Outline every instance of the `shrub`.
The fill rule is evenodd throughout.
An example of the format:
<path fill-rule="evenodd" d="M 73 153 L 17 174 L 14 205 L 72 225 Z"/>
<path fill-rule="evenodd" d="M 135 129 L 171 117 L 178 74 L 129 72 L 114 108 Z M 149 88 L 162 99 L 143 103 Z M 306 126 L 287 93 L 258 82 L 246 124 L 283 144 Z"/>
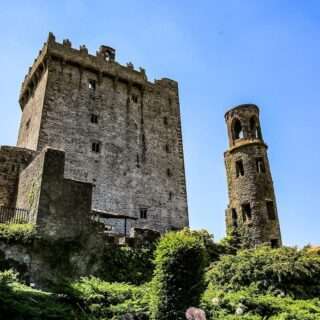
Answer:
<path fill-rule="evenodd" d="M 98 275 L 107 281 L 114 282 L 124 282 L 138 285 L 150 281 L 152 277 L 154 267 L 153 263 L 154 247 L 144 247 L 134 248 L 127 246 L 108 245 L 104 250 L 103 259 L 103 271 Z"/>
<path fill-rule="evenodd" d="M 176 319 L 174 320 L 184 319 L 185 311 L 191 306 L 196 306 L 199 302 L 200 295 L 203 290 L 203 273 L 207 262 L 205 250 L 205 244 L 201 233 L 192 232 L 187 229 L 179 232 L 172 232 L 168 233 L 162 237 L 157 247 L 155 254 L 155 271 L 151 286 L 151 318 L 157 320 Z"/>
<path fill-rule="evenodd" d="M 35 237 L 36 233 L 36 229 L 34 225 L 30 224 L 0 224 L 0 239 L 2 239 L 8 241 L 17 241 L 26 242 L 33 239 Z"/>
<path fill-rule="evenodd" d="M 22 284 L 17 281 L 17 275 L 11 271 L 6 271 L 4 272 L 0 272 L 0 311 L 1 319 L 20 320 L 26 319 L 39 320 L 44 320 L 63 319 L 67 320 L 76 319 L 81 319 L 80 316 L 76 317 L 76 311 L 69 305 L 61 301 L 57 296 L 38 290 L 33 289 L 27 286 Z"/>
<path fill-rule="evenodd" d="M 289 297 L 276 297 L 270 294 L 260 294 L 258 290 L 253 287 L 232 292 L 225 292 L 222 290 L 216 290 L 211 283 L 202 298 L 202 306 L 206 311 L 210 319 L 221 320 L 230 319 L 238 319 L 241 314 L 241 319 L 260 320 L 268 319 L 271 320 L 316 320 L 320 319 L 320 299 L 304 300 L 299 300 Z"/>
<path fill-rule="evenodd" d="M 255 249 L 241 250 L 235 255 L 226 255 L 221 257 L 220 261 L 216 262 L 207 273 L 207 277 L 208 281 L 218 288 L 226 290 L 240 290 L 247 287 L 254 286 L 262 293 L 270 293 L 288 295 L 298 298 L 311 298 L 320 296 L 320 256 L 312 253 L 305 249 L 301 250 L 286 247 L 278 249 L 273 249 L 263 246 Z"/>
<path fill-rule="evenodd" d="M 94 317 L 100 319 L 109 319 L 129 313 L 136 314 L 148 314 L 148 286 L 146 285 L 138 287 L 137 286 L 121 283 L 112 283 L 106 282 L 94 277 L 84 278 L 76 282 L 71 285 L 71 291 L 68 293 L 72 300 L 76 300 L 82 307 L 88 316 Z"/>

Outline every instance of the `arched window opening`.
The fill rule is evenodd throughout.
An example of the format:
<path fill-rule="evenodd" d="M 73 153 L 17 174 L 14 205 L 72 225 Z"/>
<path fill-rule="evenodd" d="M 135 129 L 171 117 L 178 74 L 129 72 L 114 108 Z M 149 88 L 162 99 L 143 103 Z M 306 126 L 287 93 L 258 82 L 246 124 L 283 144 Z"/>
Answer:
<path fill-rule="evenodd" d="M 233 131 L 234 139 L 236 140 L 238 139 L 242 139 L 243 137 L 243 131 L 241 123 L 239 119 L 236 119 L 234 122 L 233 127 Z"/>
<path fill-rule="evenodd" d="M 256 139 L 262 139 L 261 131 L 259 126 L 258 123 L 258 122 L 255 117 L 252 117 L 250 120 L 250 129 L 252 136 Z"/>
<path fill-rule="evenodd" d="M 256 130 L 257 134 L 256 132 L 258 138 L 262 140 L 262 136 L 260 127 L 258 126 L 257 126 Z"/>

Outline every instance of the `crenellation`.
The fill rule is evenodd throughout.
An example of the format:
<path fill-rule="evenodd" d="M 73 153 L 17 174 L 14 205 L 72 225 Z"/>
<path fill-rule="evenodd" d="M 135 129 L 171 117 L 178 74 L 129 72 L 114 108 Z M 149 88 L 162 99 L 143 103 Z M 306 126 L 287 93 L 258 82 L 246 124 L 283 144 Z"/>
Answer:
<path fill-rule="evenodd" d="M 21 87 L 21 91 L 19 100 L 21 105 L 22 110 L 29 97 L 29 93 L 31 84 L 34 80 L 35 73 L 43 74 L 45 68 L 46 68 L 50 65 L 52 60 L 62 60 L 64 63 L 76 66 L 82 69 L 95 72 L 100 80 L 103 77 L 109 77 L 117 81 L 131 82 L 140 87 L 152 87 L 157 86 L 166 87 L 169 89 L 177 90 L 177 83 L 174 81 L 166 78 L 157 80 L 153 83 L 148 81 L 145 69 L 140 67 L 139 70 L 135 70 L 133 64 L 129 63 L 125 66 L 115 62 L 115 50 L 108 46 L 101 46 L 95 55 L 90 55 L 85 45 L 83 45 L 78 49 L 73 48 L 69 39 L 63 40 L 62 44 L 56 42 L 54 35 L 50 33 L 47 41 L 39 52 L 39 54 L 34 63 L 30 68 Z"/>

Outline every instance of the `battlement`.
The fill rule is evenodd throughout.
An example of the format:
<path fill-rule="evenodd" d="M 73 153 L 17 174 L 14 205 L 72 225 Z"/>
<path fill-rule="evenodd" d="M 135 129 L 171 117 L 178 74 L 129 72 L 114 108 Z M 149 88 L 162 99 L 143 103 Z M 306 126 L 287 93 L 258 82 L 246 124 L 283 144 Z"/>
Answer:
<path fill-rule="evenodd" d="M 105 76 L 120 81 L 133 84 L 139 87 L 155 87 L 159 86 L 171 89 L 177 89 L 177 82 L 166 78 L 157 80 L 153 83 L 148 81 L 145 69 L 140 67 L 137 71 L 131 61 L 124 66 L 115 61 L 116 55 L 116 51 L 112 47 L 101 45 L 99 50 L 93 55 L 89 53 L 85 45 L 81 45 L 79 49 L 72 48 L 72 44 L 69 39 L 65 39 L 62 43 L 57 42 L 55 36 L 50 32 L 48 38 L 44 44 L 33 64 L 29 69 L 22 84 L 20 93 L 19 102 L 22 109 L 32 94 L 43 74 L 49 65 L 51 60 L 57 60 L 64 64 L 70 64 L 90 71 L 96 73 L 99 79 Z"/>

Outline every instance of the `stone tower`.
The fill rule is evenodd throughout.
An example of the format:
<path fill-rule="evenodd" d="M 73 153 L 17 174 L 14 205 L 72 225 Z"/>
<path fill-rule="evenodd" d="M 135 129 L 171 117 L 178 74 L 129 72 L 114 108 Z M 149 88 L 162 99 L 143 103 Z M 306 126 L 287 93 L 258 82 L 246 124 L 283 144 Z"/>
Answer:
<path fill-rule="evenodd" d="M 131 62 L 125 66 L 116 62 L 116 53 L 113 48 L 102 45 L 96 55 L 89 54 L 85 45 L 75 50 L 68 39 L 59 44 L 55 39 L 54 35 L 50 33 L 47 41 L 26 76 L 21 88 L 20 101 L 22 115 L 17 146 L 23 148 L 40 151 L 49 146 L 66 152 L 64 178 L 93 184 L 93 202 L 92 207 L 95 211 L 113 215 L 134 217 L 131 221 L 133 227 L 146 228 L 162 232 L 171 229 L 178 229 L 188 226 L 187 200 L 178 90 L 178 82 L 165 78 L 152 82 L 148 80 L 144 69 L 135 70 Z M 117 220 L 109 219 L 111 229 L 117 230 Z"/>
<path fill-rule="evenodd" d="M 263 243 L 269 243 L 273 247 L 278 247 L 282 245 L 279 221 L 278 217 L 276 201 L 271 173 L 267 153 L 267 146 L 263 140 L 259 118 L 259 109 L 256 105 L 250 104 L 244 104 L 236 107 L 228 111 L 225 115 L 225 120 L 227 124 L 229 143 L 229 148 L 224 155 L 227 174 L 228 185 L 229 203 L 226 213 L 226 218 L 227 232 L 236 231 L 246 237 L 249 242 L 252 246 Z"/>

